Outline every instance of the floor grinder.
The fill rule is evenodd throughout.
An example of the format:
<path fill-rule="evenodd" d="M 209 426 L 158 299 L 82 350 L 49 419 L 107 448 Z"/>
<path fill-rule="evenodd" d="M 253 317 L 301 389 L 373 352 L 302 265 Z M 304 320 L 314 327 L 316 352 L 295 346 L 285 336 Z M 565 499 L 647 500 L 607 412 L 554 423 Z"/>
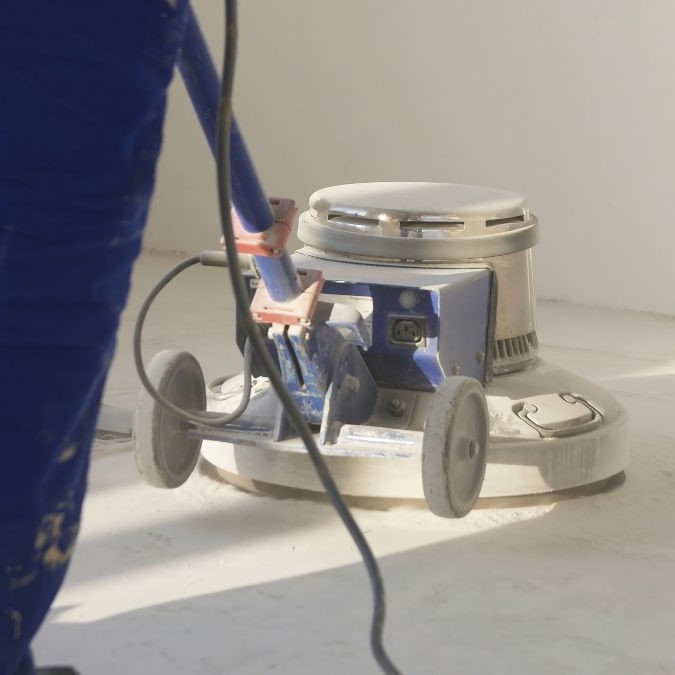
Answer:
<path fill-rule="evenodd" d="M 274 302 L 260 273 L 250 272 L 251 307 L 296 401 L 311 424 L 342 494 L 361 497 L 424 498 L 433 512 L 442 516 L 465 516 L 479 497 L 526 495 L 561 490 L 597 482 L 623 471 L 628 459 L 627 415 L 617 401 L 601 388 L 538 357 L 531 251 L 539 236 L 539 225 L 523 197 L 506 191 L 466 185 L 430 183 L 367 183 L 332 187 L 314 192 L 299 219 L 298 234 L 304 245 L 292 258 L 304 286 L 299 301 Z M 141 391 L 136 421 L 138 451 L 150 482 L 175 485 L 187 478 L 199 452 L 225 474 L 305 490 L 321 490 L 302 443 L 287 419 L 279 401 L 264 375 L 255 378 L 245 411 L 227 427 L 203 429 L 179 423 Z M 156 355 L 147 370 L 156 386 L 186 407 L 226 414 L 240 405 L 245 382 L 242 374 L 206 388 L 197 362 L 181 352 Z M 273 200 L 278 211 L 293 211 L 283 200 Z M 282 213 L 276 222 L 289 224 Z"/>

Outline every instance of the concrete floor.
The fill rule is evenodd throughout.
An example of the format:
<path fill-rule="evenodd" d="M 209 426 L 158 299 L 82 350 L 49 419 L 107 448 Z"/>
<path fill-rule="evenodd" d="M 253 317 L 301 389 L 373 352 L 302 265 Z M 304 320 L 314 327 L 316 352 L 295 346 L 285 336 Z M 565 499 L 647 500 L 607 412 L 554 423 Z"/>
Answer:
<path fill-rule="evenodd" d="M 387 647 L 403 673 L 495 673 L 675 673 L 675 643 L 672 626 L 675 613 L 675 429 L 675 318 L 540 302 L 538 318 L 543 357 L 586 375 L 614 392 L 631 415 L 632 457 L 624 484 L 608 493 L 556 501 L 478 508 L 460 522 L 437 519 L 420 506 L 397 506 L 386 511 L 354 510 L 381 563 L 388 594 Z M 111 445 L 95 453 L 81 539 L 69 575 L 35 644 L 40 663 L 71 662 L 86 675 L 171 675 L 227 673 L 359 674 L 378 673 L 367 648 L 371 595 L 359 556 L 329 506 L 325 503 L 251 496 L 197 471 L 181 490 L 154 490 L 139 481 L 129 447 Z M 145 356 L 174 345 L 192 350 L 203 364 L 207 378 L 237 371 L 241 360 L 232 343 L 232 303 L 223 269 L 189 270 L 168 289 L 149 318 Z M 137 387 L 130 351 L 131 321 L 147 289 L 176 259 L 146 253 L 137 270 L 132 298 L 121 329 L 118 353 L 109 381 L 106 403 L 131 407 Z"/>

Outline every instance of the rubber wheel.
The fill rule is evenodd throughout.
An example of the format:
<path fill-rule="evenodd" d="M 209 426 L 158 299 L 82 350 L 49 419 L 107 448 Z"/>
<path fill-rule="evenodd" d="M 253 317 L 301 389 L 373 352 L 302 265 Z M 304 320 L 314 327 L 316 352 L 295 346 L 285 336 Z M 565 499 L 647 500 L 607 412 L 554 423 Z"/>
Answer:
<path fill-rule="evenodd" d="M 201 439 L 188 436 L 186 432 L 187 425 L 158 402 L 142 387 L 137 400 L 134 429 L 134 448 L 137 467 L 146 482 L 153 486 L 163 488 L 176 488 L 186 482 L 196 465 L 201 447 Z M 206 393 L 204 377 L 199 363 L 190 353 L 176 350 L 165 350 L 156 354 L 147 366 L 148 378 L 160 394 L 181 408 L 190 411 L 206 411 Z"/>
<path fill-rule="evenodd" d="M 463 517 L 471 511 L 479 495 L 485 475 L 489 434 L 489 420 L 485 395 L 481 384 L 473 378 L 454 376 L 446 379 L 434 395 L 424 429 L 422 449 L 422 476 L 425 499 L 431 511 L 441 517 L 458 518 Z"/>

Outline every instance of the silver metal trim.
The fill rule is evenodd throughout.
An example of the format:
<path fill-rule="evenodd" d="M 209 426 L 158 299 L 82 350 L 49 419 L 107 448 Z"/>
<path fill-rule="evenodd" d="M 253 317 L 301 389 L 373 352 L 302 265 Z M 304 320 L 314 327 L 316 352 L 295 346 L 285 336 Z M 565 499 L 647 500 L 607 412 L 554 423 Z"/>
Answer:
<path fill-rule="evenodd" d="M 536 217 L 531 214 L 529 222 L 516 230 L 488 233 L 469 237 L 417 238 L 365 233 L 361 231 L 335 229 L 314 219 L 309 212 L 304 212 L 300 217 L 298 228 L 298 237 L 306 245 L 329 252 L 364 257 L 372 257 L 405 261 L 434 262 L 453 262 L 505 255 L 534 247 L 539 239 L 539 225 Z"/>

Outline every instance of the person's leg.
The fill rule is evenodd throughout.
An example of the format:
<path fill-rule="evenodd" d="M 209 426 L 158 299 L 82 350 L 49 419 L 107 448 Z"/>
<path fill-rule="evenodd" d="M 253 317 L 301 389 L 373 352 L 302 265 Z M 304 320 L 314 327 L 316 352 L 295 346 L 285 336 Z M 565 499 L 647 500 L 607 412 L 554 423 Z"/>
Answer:
<path fill-rule="evenodd" d="M 0 216 L 0 546 L 0 675 L 16 673 L 59 587 L 73 551 L 85 489 L 89 450 L 104 381 L 113 352 L 118 319 L 126 301 L 132 264 L 139 251 L 160 146 L 166 96 L 183 30 L 185 0 L 129 0 L 110 2 L 34 0 L 8 0 L 0 12 Z"/>

